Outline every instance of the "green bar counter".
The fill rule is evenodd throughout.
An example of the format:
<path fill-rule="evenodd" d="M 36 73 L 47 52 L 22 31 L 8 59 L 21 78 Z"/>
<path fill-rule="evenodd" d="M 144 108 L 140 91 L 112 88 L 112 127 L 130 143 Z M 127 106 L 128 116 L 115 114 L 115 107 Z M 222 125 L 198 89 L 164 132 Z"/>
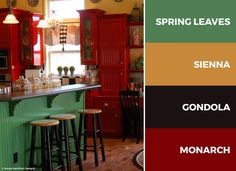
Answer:
<path fill-rule="evenodd" d="M 31 128 L 29 123 L 33 120 L 46 118 L 50 115 L 60 113 L 75 113 L 79 109 L 83 109 L 85 100 L 84 99 L 84 92 L 92 89 L 96 89 L 101 87 L 101 85 L 75 84 L 55 88 L 51 88 L 39 90 L 26 91 L 22 92 L 16 92 L 5 94 L 0 95 L 0 170 L 3 170 L 7 168 L 17 168 L 21 169 L 27 167 L 29 163 L 29 155 L 31 135 Z M 36 159 L 40 159 L 40 154 L 36 153 Z M 77 116 L 77 124 L 79 122 Z"/>

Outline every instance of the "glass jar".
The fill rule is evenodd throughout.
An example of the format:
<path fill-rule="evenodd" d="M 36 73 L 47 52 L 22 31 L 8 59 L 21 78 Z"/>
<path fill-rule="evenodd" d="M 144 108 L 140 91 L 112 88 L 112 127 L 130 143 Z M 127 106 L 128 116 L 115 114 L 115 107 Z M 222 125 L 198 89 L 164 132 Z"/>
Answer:
<path fill-rule="evenodd" d="M 15 81 L 14 88 L 15 91 L 28 91 L 32 89 L 32 86 L 29 80 L 25 79 L 24 80 L 24 76 L 20 76 L 18 80 Z"/>

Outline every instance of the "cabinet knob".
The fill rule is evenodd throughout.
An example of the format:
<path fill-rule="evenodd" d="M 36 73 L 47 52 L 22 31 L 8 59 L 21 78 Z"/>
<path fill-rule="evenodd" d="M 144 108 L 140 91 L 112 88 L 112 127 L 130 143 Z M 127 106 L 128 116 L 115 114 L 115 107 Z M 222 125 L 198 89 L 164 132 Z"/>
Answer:
<path fill-rule="evenodd" d="M 118 116 L 118 114 L 116 114 L 115 117 L 116 119 Z"/>
<path fill-rule="evenodd" d="M 120 76 L 123 76 L 123 73 L 121 71 Z"/>
<path fill-rule="evenodd" d="M 105 107 L 108 107 L 109 105 L 106 101 L 104 104 Z"/>
<path fill-rule="evenodd" d="M 123 65 L 123 61 L 121 61 L 120 64 Z"/>

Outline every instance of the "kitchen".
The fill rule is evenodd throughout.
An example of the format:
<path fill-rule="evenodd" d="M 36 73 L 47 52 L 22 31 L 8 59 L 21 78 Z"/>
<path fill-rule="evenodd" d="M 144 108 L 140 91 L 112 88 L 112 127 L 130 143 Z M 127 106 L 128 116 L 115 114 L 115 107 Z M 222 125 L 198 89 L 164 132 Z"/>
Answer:
<path fill-rule="evenodd" d="M 55 0 L 47 1 L 12 1 L 8 6 L 7 1 L 1 0 L 0 5 L 0 58 L 1 62 L 0 69 L 0 76 L 2 89 L 0 106 L 1 116 L 1 133 L 0 152 L 5 155 L 1 156 L 0 167 L 28 167 L 30 155 L 31 130 L 30 121 L 37 119 L 43 119 L 53 114 L 62 113 L 76 113 L 78 109 L 91 108 L 97 108 L 102 110 L 101 117 L 102 130 L 105 146 L 106 158 L 105 162 L 99 160 L 99 166 L 95 168 L 93 152 L 89 152 L 86 162 L 81 156 L 84 170 L 104 170 L 108 169 L 119 170 L 124 166 L 113 166 L 114 162 L 122 160 L 114 157 L 124 154 L 120 157 L 127 160 L 128 170 L 137 170 L 132 161 L 132 156 L 143 148 L 142 140 L 136 145 L 136 138 L 127 138 L 125 142 L 121 142 L 122 132 L 122 116 L 120 107 L 119 90 L 124 89 L 139 90 L 141 95 L 143 91 L 143 27 L 142 0 L 127 1 L 123 0 L 89 0 L 83 1 L 67 0 L 67 2 Z M 38 22 L 44 19 L 52 19 L 52 15 L 61 13 L 57 5 L 63 2 L 67 4 L 71 2 L 83 4 L 77 5 L 70 5 L 76 7 L 72 17 L 63 19 L 53 18 L 50 28 L 46 26 L 40 27 Z M 57 26 L 66 25 L 67 31 L 71 25 L 79 28 L 79 34 L 75 31 L 71 36 L 73 40 L 71 44 L 67 44 L 63 39 L 63 35 Z M 10 10 L 19 22 L 18 24 L 7 24 L 3 23 Z M 73 10 L 64 5 L 62 11 L 67 9 L 66 14 Z M 116 155 L 114 147 L 120 150 Z M 76 124 L 80 119 L 76 118 Z M 129 152 L 131 156 L 127 159 Z"/>

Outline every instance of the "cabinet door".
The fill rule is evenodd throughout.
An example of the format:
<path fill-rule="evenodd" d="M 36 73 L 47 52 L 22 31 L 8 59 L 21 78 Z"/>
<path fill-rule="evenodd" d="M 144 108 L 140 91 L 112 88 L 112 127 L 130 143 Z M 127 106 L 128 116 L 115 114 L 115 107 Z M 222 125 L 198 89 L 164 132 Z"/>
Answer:
<path fill-rule="evenodd" d="M 100 117 L 101 117 L 101 126 L 104 134 L 107 135 L 119 136 L 121 131 L 120 130 L 120 124 L 121 126 L 120 120 L 120 116 L 118 111 L 110 110 L 103 110 Z"/>
<path fill-rule="evenodd" d="M 98 50 L 97 42 L 98 36 L 97 32 L 98 28 L 98 16 L 103 15 L 104 13 L 104 11 L 95 9 L 91 9 L 89 10 L 83 10 L 79 11 L 80 15 L 80 23 L 81 51 L 81 64 L 88 65 L 94 65 L 98 64 L 97 52 Z"/>
<path fill-rule="evenodd" d="M 119 97 L 117 96 L 114 97 L 98 96 L 93 98 L 93 104 L 94 108 L 97 108 L 102 110 L 101 117 L 101 122 L 103 133 L 106 135 L 119 136 L 121 132 L 121 127 L 120 110 L 120 106 Z"/>
<path fill-rule="evenodd" d="M 127 74 L 126 73 L 124 70 L 117 70 L 101 69 L 99 72 L 99 81 L 102 86 L 101 85 L 100 91 L 102 94 L 103 95 L 107 95 L 111 96 L 114 95 L 118 96 L 119 94 L 119 90 L 121 89 L 125 89 L 126 87 L 126 78 Z"/>
<path fill-rule="evenodd" d="M 20 37 L 19 48 L 20 46 L 20 56 L 19 54 L 20 62 L 21 64 L 26 67 L 31 66 L 33 62 L 32 52 L 33 50 L 32 43 L 33 39 L 32 34 L 32 14 L 29 13 L 28 15 L 23 15 L 19 17 Z"/>
<path fill-rule="evenodd" d="M 0 19 L 0 33 L 1 37 L 0 42 L 0 48 L 8 48 L 9 46 L 9 38 L 10 40 L 9 35 L 9 27 L 10 29 L 9 25 L 5 24 L 2 23 L 4 19 L 2 16 Z"/>
<path fill-rule="evenodd" d="M 127 43 L 128 42 L 127 35 L 127 16 L 125 15 L 109 15 L 101 17 L 100 16 L 99 23 L 99 62 L 100 68 L 124 68 L 126 63 Z"/>

